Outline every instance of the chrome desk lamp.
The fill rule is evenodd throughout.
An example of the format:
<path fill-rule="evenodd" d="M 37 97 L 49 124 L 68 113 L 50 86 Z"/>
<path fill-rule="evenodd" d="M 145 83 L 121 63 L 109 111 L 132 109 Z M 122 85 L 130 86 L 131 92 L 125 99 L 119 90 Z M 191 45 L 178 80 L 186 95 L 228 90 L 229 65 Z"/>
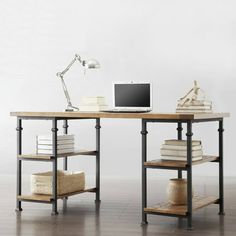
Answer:
<path fill-rule="evenodd" d="M 100 68 L 100 65 L 98 61 L 93 59 L 87 60 L 82 60 L 80 56 L 77 54 L 76 53 L 74 58 L 66 68 L 61 72 L 59 72 L 56 74 L 61 80 L 64 93 L 67 100 L 67 109 L 66 107 L 65 111 L 79 111 L 79 108 L 72 105 L 69 93 L 68 92 L 64 79 L 64 76 L 68 70 L 72 67 L 73 64 L 77 61 L 83 66 L 85 71 L 87 70 L 85 69 L 93 69 Z"/>

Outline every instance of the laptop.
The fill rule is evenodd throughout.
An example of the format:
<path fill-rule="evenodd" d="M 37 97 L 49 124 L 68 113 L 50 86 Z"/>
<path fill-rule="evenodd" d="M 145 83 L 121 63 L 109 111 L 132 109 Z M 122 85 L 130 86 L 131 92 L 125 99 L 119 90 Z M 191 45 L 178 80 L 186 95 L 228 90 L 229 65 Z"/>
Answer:
<path fill-rule="evenodd" d="M 117 82 L 113 83 L 113 108 L 111 109 L 102 110 L 102 112 L 115 112 L 120 113 L 118 112 L 135 113 L 150 112 L 152 109 L 152 84 L 149 82 Z"/>

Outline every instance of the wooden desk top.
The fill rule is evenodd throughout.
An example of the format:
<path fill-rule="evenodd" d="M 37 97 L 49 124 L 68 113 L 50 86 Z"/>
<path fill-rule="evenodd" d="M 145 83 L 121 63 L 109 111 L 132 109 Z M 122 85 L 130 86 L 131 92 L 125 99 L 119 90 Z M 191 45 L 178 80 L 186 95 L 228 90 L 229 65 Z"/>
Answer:
<path fill-rule="evenodd" d="M 169 113 L 157 113 L 153 112 L 145 113 L 119 113 L 97 112 L 11 112 L 10 115 L 13 116 L 29 118 L 32 117 L 47 118 L 45 117 L 52 118 L 106 118 L 115 118 L 136 119 L 147 119 L 180 120 L 198 120 L 217 119 L 227 117 L 229 117 L 230 113 L 205 113 L 191 114 Z"/>

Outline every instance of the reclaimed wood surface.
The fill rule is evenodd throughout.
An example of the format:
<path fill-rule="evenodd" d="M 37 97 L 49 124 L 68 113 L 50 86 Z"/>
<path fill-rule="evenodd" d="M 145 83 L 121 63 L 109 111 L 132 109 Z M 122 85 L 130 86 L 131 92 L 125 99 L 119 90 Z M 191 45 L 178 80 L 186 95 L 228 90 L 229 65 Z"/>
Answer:
<path fill-rule="evenodd" d="M 31 194 L 27 195 L 21 195 L 16 197 L 20 200 L 32 201 L 36 201 L 51 202 L 53 198 L 52 195 L 35 194 Z M 96 190 L 96 188 L 89 188 L 87 189 L 74 192 L 71 192 L 66 194 L 58 195 L 58 197 L 56 198 L 60 199 L 71 196 L 87 192 L 95 192 Z"/>
<path fill-rule="evenodd" d="M 148 213 L 154 212 L 154 213 L 173 214 L 185 216 L 187 212 L 187 206 L 185 205 L 172 205 L 169 203 L 167 203 L 163 202 L 165 203 L 160 203 L 152 207 L 150 207 L 144 208 L 144 211 Z M 217 202 L 217 198 L 212 196 L 204 197 L 195 196 L 193 199 L 193 211 L 195 211 L 208 205 L 213 204 L 216 202 Z"/>
<path fill-rule="evenodd" d="M 158 119 L 189 120 L 210 119 L 229 117 L 229 113 L 205 113 L 191 114 L 169 113 L 157 113 L 153 112 L 143 113 L 120 113 L 98 112 L 30 112 L 26 112 L 22 111 L 24 112 L 11 112 L 10 115 L 13 116 L 21 117 L 25 117 L 58 118 L 115 118 L 136 119 Z"/>
<path fill-rule="evenodd" d="M 144 162 L 144 166 L 168 167 L 186 167 L 187 163 L 186 161 L 175 161 L 167 160 L 155 159 L 157 160 L 153 160 Z M 192 161 L 192 165 L 196 165 L 209 162 L 218 160 L 219 158 L 218 156 L 214 156 L 206 155 L 208 156 L 203 156 L 202 160 Z"/>
<path fill-rule="evenodd" d="M 51 155 L 42 154 L 38 154 L 34 153 L 35 154 L 24 154 L 18 155 L 18 158 L 30 159 L 35 160 L 49 160 L 53 159 L 53 156 Z M 95 151 L 79 150 L 77 151 L 75 151 L 70 153 L 62 154 L 58 154 L 57 156 L 58 158 L 69 157 L 83 155 L 96 155 L 97 152 Z"/>

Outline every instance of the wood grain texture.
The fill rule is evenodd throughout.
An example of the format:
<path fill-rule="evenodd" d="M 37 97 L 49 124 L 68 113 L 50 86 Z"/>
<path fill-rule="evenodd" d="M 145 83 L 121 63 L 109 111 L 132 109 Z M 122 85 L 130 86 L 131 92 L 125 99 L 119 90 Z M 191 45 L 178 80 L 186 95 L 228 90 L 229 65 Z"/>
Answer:
<path fill-rule="evenodd" d="M 103 177 L 101 192 L 101 204 L 98 205 L 94 203 L 95 195 L 88 193 L 80 194 L 69 197 L 65 209 L 62 201 L 58 201 L 58 207 L 59 215 L 51 216 L 51 204 L 38 204 L 22 202 L 23 211 L 19 213 L 15 213 L 15 175 L 10 176 L 0 175 L 0 187 L 2 191 L 0 205 L 0 235 L 3 236 L 92 236 L 192 236 L 231 236 L 235 235 L 236 229 L 235 219 L 236 215 L 236 177 L 225 177 L 225 210 L 226 214 L 223 217 L 218 215 L 219 206 L 216 204 L 212 204 L 193 213 L 193 231 L 186 231 L 186 220 L 180 221 L 174 217 L 157 216 L 148 214 L 148 225 L 141 227 L 141 212 L 140 179 L 115 178 Z M 149 182 L 148 206 L 152 206 L 156 203 L 165 201 L 166 197 L 166 187 L 167 179 L 161 179 L 157 174 L 154 179 L 150 177 Z M 218 190 L 218 177 L 195 177 L 194 191 L 200 195 L 205 196 L 217 196 Z M 25 177 L 23 185 L 25 194 L 29 191 L 29 178 Z M 175 177 L 176 175 L 172 170 L 171 172 Z"/>
<path fill-rule="evenodd" d="M 52 199 L 52 195 L 35 194 L 31 194 L 27 195 L 23 195 L 19 196 L 16 197 L 20 200 L 29 200 L 29 201 L 31 200 L 38 201 L 51 202 L 53 198 Z M 58 195 L 58 199 L 60 199 L 71 196 L 87 192 L 95 192 L 96 190 L 96 188 L 89 188 L 87 189 L 74 192 L 71 192 L 66 194 Z"/>
<path fill-rule="evenodd" d="M 115 118 L 136 119 L 158 119 L 189 120 L 209 119 L 220 118 L 229 117 L 229 113 L 205 113 L 191 114 L 169 113 L 157 113 L 153 112 L 147 113 L 118 113 L 96 112 L 27 112 L 21 111 L 23 112 L 11 112 L 10 114 L 11 116 L 26 117 L 38 117 L 59 118 Z"/>
<path fill-rule="evenodd" d="M 173 161 L 157 159 L 158 160 L 153 160 L 145 162 L 144 161 L 144 166 L 148 166 L 171 167 L 186 167 L 187 163 L 186 161 Z M 192 165 L 196 165 L 209 162 L 218 160 L 220 158 L 217 156 L 212 156 L 208 155 L 210 156 L 203 156 L 203 158 L 202 160 L 194 161 L 193 160 Z"/>
<path fill-rule="evenodd" d="M 172 205 L 169 203 L 161 203 L 152 207 L 144 208 L 145 212 L 151 212 L 169 214 L 173 214 L 185 216 L 187 212 L 187 206 L 185 205 Z M 197 196 L 193 198 L 193 211 L 195 211 L 208 205 L 215 203 L 217 200 L 217 198 L 215 197 L 210 196 L 206 197 L 201 197 Z"/>
<path fill-rule="evenodd" d="M 53 159 L 53 156 L 51 155 L 35 154 L 20 154 L 22 155 L 18 155 L 18 158 L 30 159 L 35 160 L 49 160 Z M 83 155 L 96 155 L 96 151 L 89 151 L 83 150 L 80 150 L 76 151 L 72 153 L 62 154 L 57 154 L 58 158 L 69 157 Z"/>

